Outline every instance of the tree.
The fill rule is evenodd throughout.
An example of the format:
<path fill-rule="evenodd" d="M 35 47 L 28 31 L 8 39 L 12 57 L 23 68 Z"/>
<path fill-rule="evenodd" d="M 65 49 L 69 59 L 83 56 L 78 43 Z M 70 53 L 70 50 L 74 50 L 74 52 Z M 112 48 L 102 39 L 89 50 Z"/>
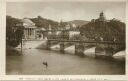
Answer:
<path fill-rule="evenodd" d="M 10 46 L 15 47 L 20 44 L 23 34 L 23 27 L 21 26 L 16 26 L 16 25 L 21 23 L 20 19 L 14 18 L 10 16 L 6 16 L 6 44 Z"/>
<path fill-rule="evenodd" d="M 125 23 L 121 22 L 117 20 L 103 21 L 102 22 L 97 20 L 93 21 L 92 21 L 87 24 L 82 26 L 80 29 L 81 33 L 83 34 L 88 38 L 95 39 L 96 40 L 100 40 L 100 36 L 101 37 L 106 41 L 114 41 L 114 39 L 118 40 L 119 42 L 123 42 L 121 41 L 125 42 Z"/>
<path fill-rule="evenodd" d="M 118 20 L 114 19 L 107 21 L 98 21 L 98 18 L 97 20 L 89 22 L 88 24 L 82 26 L 80 29 L 81 34 L 90 39 L 91 40 L 100 41 L 104 41 L 119 42 L 123 44 L 121 44 L 116 46 L 112 46 L 111 50 L 112 49 L 116 52 L 120 51 L 125 49 L 126 46 L 125 45 L 126 41 L 125 43 L 125 23 L 122 22 Z"/>
<path fill-rule="evenodd" d="M 52 29 L 57 28 L 58 24 L 58 22 L 48 19 L 46 19 L 40 16 L 36 17 L 38 18 L 31 18 L 31 19 L 35 24 L 36 26 L 40 28 L 45 28 L 46 30 L 49 26 L 50 24 L 52 27 Z"/>

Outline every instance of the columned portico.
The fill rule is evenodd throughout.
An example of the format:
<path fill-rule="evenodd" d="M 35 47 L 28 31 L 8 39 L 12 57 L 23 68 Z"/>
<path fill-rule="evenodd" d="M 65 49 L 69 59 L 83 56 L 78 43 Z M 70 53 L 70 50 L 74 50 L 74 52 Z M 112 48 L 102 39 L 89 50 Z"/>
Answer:
<path fill-rule="evenodd" d="M 24 35 L 25 37 L 23 38 L 28 39 L 35 39 L 36 37 L 35 38 L 36 33 L 35 28 L 25 28 L 24 31 Z"/>
<path fill-rule="evenodd" d="M 23 19 L 24 33 L 24 39 L 27 39 L 25 40 L 30 39 L 36 39 L 36 27 L 34 23 L 29 19 L 25 18 L 26 19 Z"/>

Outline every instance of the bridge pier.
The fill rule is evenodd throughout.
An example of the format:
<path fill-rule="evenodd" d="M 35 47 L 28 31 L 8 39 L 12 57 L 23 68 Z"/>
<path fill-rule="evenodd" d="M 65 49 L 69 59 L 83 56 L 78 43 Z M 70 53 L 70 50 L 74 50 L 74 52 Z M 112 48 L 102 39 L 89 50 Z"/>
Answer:
<path fill-rule="evenodd" d="M 112 47 L 108 47 L 110 48 L 105 48 L 105 52 L 107 56 L 112 57 L 114 53 L 114 51 Z"/>
<path fill-rule="evenodd" d="M 107 47 L 105 46 L 103 47 L 99 45 L 97 47 L 96 45 L 95 52 L 95 57 L 112 57 L 114 52 L 113 48 L 108 46 Z"/>
<path fill-rule="evenodd" d="M 47 40 L 47 46 L 46 44 L 47 48 L 45 49 L 50 50 L 51 45 L 51 41 Z"/>
<path fill-rule="evenodd" d="M 84 47 L 83 43 L 78 43 L 76 44 L 75 45 L 75 54 L 80 56 L 84 56 Z"/>
<path fill-rule="evenodd" d="M 61 42 L 60 45 L 60 52 L 64 53 L 65 52 L 64 49 L 65 47 L 64 42 Z"/>

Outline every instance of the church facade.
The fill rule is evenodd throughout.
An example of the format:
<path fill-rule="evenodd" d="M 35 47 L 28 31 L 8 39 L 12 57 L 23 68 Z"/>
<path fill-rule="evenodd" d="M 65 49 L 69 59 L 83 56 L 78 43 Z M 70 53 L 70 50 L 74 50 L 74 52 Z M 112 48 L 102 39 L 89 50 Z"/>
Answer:
<path fill-rule="evenodd" d="M 22 24 L 24 28 L 24 35 L 23 39 L 27 40 L 28 39 L 36 39 L 36 32 L 37 26 L 36 28 L 35 23 L 33 23 L 30 19 L 26 18 L 25 17 L 22 21 Z"/>

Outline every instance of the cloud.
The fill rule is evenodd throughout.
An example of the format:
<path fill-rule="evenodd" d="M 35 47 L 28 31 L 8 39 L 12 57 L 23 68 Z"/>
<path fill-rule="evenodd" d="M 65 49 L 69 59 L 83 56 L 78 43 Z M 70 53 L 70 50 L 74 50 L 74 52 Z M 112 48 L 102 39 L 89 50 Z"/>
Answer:
<path fill-rule="evenodd" d="M 54 20 L 59 21 L 62 19 L 65 21 L 76 20 L 76 19 L 83 20 L 88 20 L 95 19 L 99 17 L 99 13 L 103 10 L 105 13 L 106 18 L 108 19 L 115 18 L 119 19 L 123 21 L 125 20 L 125 3 L 119 2 L 117 3 L 115 2 L 111 3 L 113 2 L 109 2 L 105 3 L 107 2 L 93 3 L 95 2 L 91 3 L 82 2 L 80 3 L 79 1 L 79 5 L 77 2 L 68 2 L 62 3 L 60 2 L 56 3 L 58 2 L 51 3 L 53 2 L 45 3 L 46 2 L 38 3 L 39 2 L 35 3 L 29 3 L 29 4 L 24 2 L 20 3 L 19 1 L 19 3 L 15 3 L 11 2 L 12 3 L 7 3 L 7 14 L 12 16 L 20 18 L 29 17 L 37 17 L 39 15 L 45 18 Z"/>

